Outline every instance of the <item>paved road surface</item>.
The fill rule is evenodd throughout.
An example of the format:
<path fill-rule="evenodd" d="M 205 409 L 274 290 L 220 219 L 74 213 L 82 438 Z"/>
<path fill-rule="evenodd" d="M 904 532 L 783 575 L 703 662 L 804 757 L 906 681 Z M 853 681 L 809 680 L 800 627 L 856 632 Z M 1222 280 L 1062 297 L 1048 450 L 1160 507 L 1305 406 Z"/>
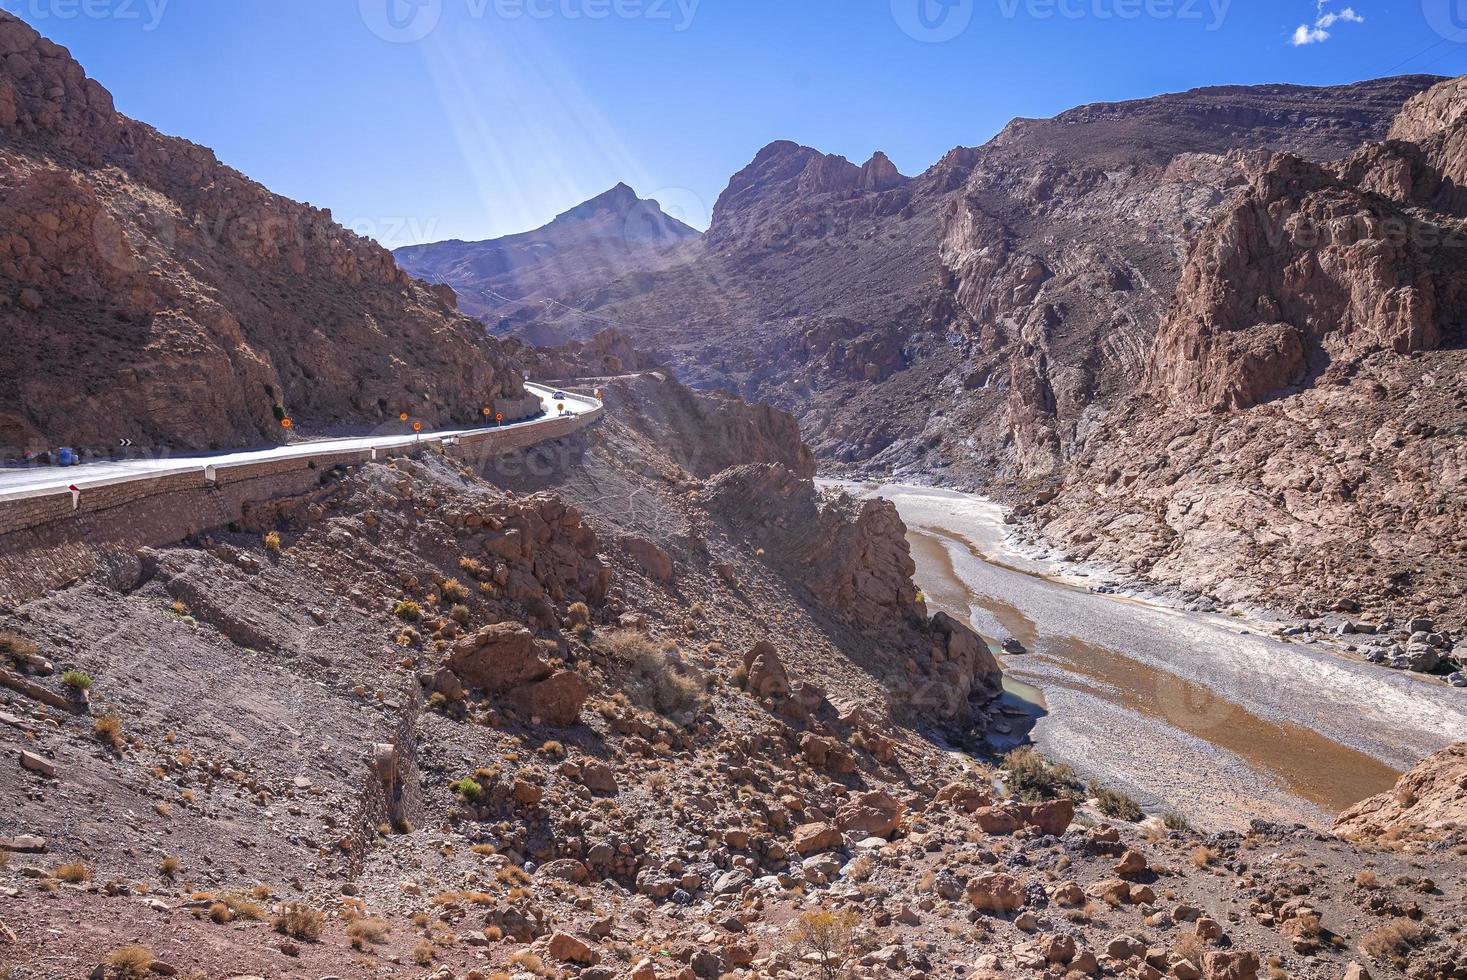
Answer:
<path fill-rule="evenodd" d="M 313 455 L 332 450 L 392 449 L 410 445 L 426 439 L 441 439 L 483 431 L 479 429 L 455 429 L 406 435 L 375 435 L 315 440 L 262 449 L 188 456 L 89 463 L 70 467 L 46 466 L 0 469 L 0 501 L 18 499 L 52 493 L 74 486 L 82 490 L 218 466 Z M 558 416 L 553 388 L 527 383 L 526 390 L 540 397 L 545 416 L 492 428 L 519 429 L 545 424 Z M 570 411 L 582 413 L 600 406 L 599 400 L 567 391 L 564 403 Z"/>

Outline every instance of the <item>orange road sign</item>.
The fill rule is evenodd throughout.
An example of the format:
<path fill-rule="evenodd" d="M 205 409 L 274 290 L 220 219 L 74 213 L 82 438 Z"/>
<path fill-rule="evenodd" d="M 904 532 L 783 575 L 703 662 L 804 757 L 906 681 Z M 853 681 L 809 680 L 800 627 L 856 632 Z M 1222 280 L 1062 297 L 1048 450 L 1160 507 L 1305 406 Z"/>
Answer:
<path fill-rule="evenodd" d="M 289 417 L 281 418 L 280 424 L 283 429 L 291 429 L 293 426 L 293 420 Z"/>
<path fill-rule="evenodd" d="M 503 413 L 501 412 L 499 413 L 495 413 L 495 418 L 496 422 L 502 422 L 504 418 Z"/>
<path fill-rule="evenodd" d="M 486 407 L 482 409 L 482 414 L 487 418 L 491 413 L 491 409 Z"/>
<path fill-rule="evenodd" d="M 414 432 L 421 432 L 423 426 L 421 422 L 415 422 L 411 425 Z"/>
<path fill-rule="evenodd" d="M 400 421 L 407 421 L 409 417 L 407 412 L 402 412 L 399 416 Z"/>

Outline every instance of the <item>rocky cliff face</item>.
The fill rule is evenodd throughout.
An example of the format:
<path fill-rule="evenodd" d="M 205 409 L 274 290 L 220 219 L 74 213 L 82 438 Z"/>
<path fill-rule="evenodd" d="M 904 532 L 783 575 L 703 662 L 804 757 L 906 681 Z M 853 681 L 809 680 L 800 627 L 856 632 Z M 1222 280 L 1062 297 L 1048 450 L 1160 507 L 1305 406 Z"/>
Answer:
<path fill-rule="evenodd" d="M 1147 390 L 1127 401 L 1082 453 L 1057 500 L 1035 511 L 1047 531 L 1075 543 L 1079 551 L 1221 596 L 1302 602 L 1302 609 L 1366 606 L 1374 619 L 1407 618 L 1419 607 L 1454 622 L 1467 613 L 1459 559 L 1467 532 L 1461 489 L 1467 454 L 1467 367 L 1462 348 L 1467 299 L 1467 235 L 1450 170 L 1467 137 L 1461 80 L 1441 84 L 1409 103 L 1391 132 L 1416 136 L 1368 146 L 1335 165 L 1312 164 L 1286 154 L 1273 158 L 1193 245 L 1176 296 L 1147 361 Z"/>
<path fill-rule="evenodd" d="M 337 225 L 330 212 L 281 198 L 222 164 L 205 148 L 167 136 L 115 112 L 110 95 L 64 51 L 9 14 L 0 14 L 0 377 L 10 395 L 0 407 L 0 445 L 9 453 L 50 445 L 115 446 L 121 437 L 155 449 L 240 445 L 280 439 L 275 406 L 279 403 L 305 432 L 378 423 L 406 411 L 430 424 L 469 419 L 492 400 L 521 393 L 518 372 L 474 322 L 456 312 L 451 292 L 417 282 L 397 267 L 387 251 Z"/>

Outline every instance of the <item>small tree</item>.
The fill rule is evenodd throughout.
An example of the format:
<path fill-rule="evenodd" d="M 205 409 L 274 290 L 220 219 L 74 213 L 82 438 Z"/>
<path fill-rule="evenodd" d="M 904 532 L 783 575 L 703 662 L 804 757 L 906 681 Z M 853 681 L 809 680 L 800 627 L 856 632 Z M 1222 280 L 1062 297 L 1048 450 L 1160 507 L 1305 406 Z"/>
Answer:
<path fill-rule="evenodd" d="M 837 980 L 851 952 L 860 918 L 853 910 L 845 909 L 834 911 L 819 909 L 801 914 L 791 933 L 791 942 L 806 955 L 814 955 L 822 980 Z"/>

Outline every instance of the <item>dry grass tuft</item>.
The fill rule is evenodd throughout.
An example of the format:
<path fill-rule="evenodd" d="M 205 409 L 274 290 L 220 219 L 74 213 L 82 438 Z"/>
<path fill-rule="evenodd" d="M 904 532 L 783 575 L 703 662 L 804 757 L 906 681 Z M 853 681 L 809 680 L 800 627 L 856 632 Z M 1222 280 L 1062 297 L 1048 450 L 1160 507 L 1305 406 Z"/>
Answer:
<path fill-rule="evenodd" d="M 115 950 L 106 957 L 106 962 L 119 980 L 140 980 L 148 976 L 155 959 L 150 950 L 140 945 L 132 945 Z"/>
<path fill-rule="evenodd" d="M 53 876 L 61 881 L 72 884 L 78 884 L 90 880 L 90 872 L 86 865 L 78 860 L 57 866 L 53 872 Z"/>
<path fill-rule="evenodd" d="M 324 930 L 326 922 L 326 914 L 302 902 L 292 902 L 285 905 L 273 920 L 273 926 L 277 931 L 296 939 L 312 941 L 318 939 Z"/>
<path fill-rule="evenodd" d="M 347 927 L 347 935 L 355 949 L 363 949 L 368 943 L 377 944 L 385 943 L 391 931 L 391 924 L 386 920 L 379 917 L 358 918 Z"/>
<path fill-rule="evenodd" d="M 1428 934 L 1424 927 L 1408 919 L 1398 918 L 1365 934 L 1361 939 L 1360 948 L 1366 955 L 1381 962 L 1388 962 L 1402 969 L 1407 965 L 1411 951 L 1427 940 Z"/>

